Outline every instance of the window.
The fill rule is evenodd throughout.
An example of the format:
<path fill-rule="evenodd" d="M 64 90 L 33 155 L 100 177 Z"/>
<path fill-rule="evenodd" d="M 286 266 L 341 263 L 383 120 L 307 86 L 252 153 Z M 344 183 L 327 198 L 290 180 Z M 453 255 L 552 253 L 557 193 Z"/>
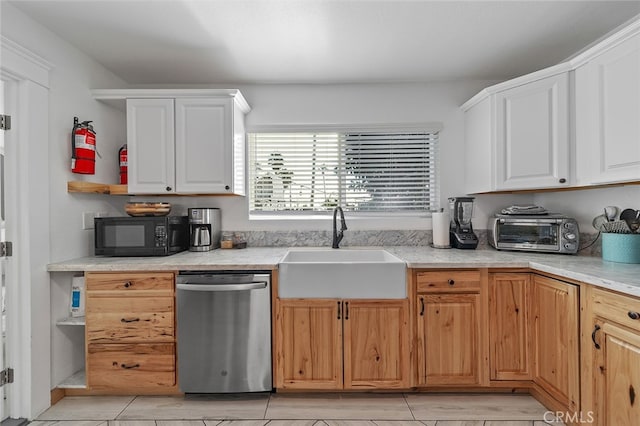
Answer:
<path fill-rule="evenodd" d="M 410 212 L 434 210 L 438 207 L 437 168 L 437 152 L 438 132 L 412 131 L 399 132 L 290 132 L 250 133 L 248 137 L 249 149 L 249 208 L 251 215 L 263 212 L 324 212 L 340 205 L 345 211 L 360 212 Z"/>

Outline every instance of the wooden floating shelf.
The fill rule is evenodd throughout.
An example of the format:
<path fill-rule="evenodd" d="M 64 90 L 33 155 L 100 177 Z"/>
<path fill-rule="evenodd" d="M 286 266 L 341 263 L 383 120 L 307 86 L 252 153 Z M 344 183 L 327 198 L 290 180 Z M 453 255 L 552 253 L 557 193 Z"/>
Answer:
<path fill-rule="evenodd" d="M 112 184 L 106 184 L 89 182 L 79 181 L 69 181 L 67 184 L 67 192 L 72 193 L 94 193 L 98 194 L 121 195 L 128 195 L 128 185 Z"/>

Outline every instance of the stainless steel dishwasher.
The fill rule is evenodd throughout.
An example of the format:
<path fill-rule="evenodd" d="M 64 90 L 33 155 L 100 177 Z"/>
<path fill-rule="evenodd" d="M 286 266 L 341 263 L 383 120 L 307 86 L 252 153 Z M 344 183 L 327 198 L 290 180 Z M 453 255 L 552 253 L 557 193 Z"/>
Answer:
<path fill-rule="evenodd" d="M 186 393 L 236 393 L 272 391 L 271 336 L 271 290 L 269 273 L 183 271 L 178 274 L 177 281 L 177 348 L 179 389 Z"/>

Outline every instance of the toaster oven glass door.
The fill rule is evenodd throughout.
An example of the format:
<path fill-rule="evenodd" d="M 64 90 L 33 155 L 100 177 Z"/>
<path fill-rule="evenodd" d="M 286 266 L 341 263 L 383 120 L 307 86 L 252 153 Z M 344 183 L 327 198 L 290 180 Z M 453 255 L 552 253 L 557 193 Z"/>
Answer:
<path fill-rule="evenodd" d="M 536 246 L 559 247 L 559 227 L 557 223 L 522 222 L 516 223 L 505 223 L 499 225 L 498 237 L 500 243 L 531 246 Z"/>

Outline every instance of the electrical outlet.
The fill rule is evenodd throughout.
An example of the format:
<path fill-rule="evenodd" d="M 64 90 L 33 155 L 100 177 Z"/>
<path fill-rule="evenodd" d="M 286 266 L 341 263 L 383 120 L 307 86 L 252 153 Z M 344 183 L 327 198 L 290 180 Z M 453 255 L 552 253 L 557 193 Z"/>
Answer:
<path fill-rule="evenodd" d="M 85 230 L 94 229 L 94 218 L 99 215 L 98 214 L 94 212 L 83 212 L 82 217 L 82 229 Z"/>

